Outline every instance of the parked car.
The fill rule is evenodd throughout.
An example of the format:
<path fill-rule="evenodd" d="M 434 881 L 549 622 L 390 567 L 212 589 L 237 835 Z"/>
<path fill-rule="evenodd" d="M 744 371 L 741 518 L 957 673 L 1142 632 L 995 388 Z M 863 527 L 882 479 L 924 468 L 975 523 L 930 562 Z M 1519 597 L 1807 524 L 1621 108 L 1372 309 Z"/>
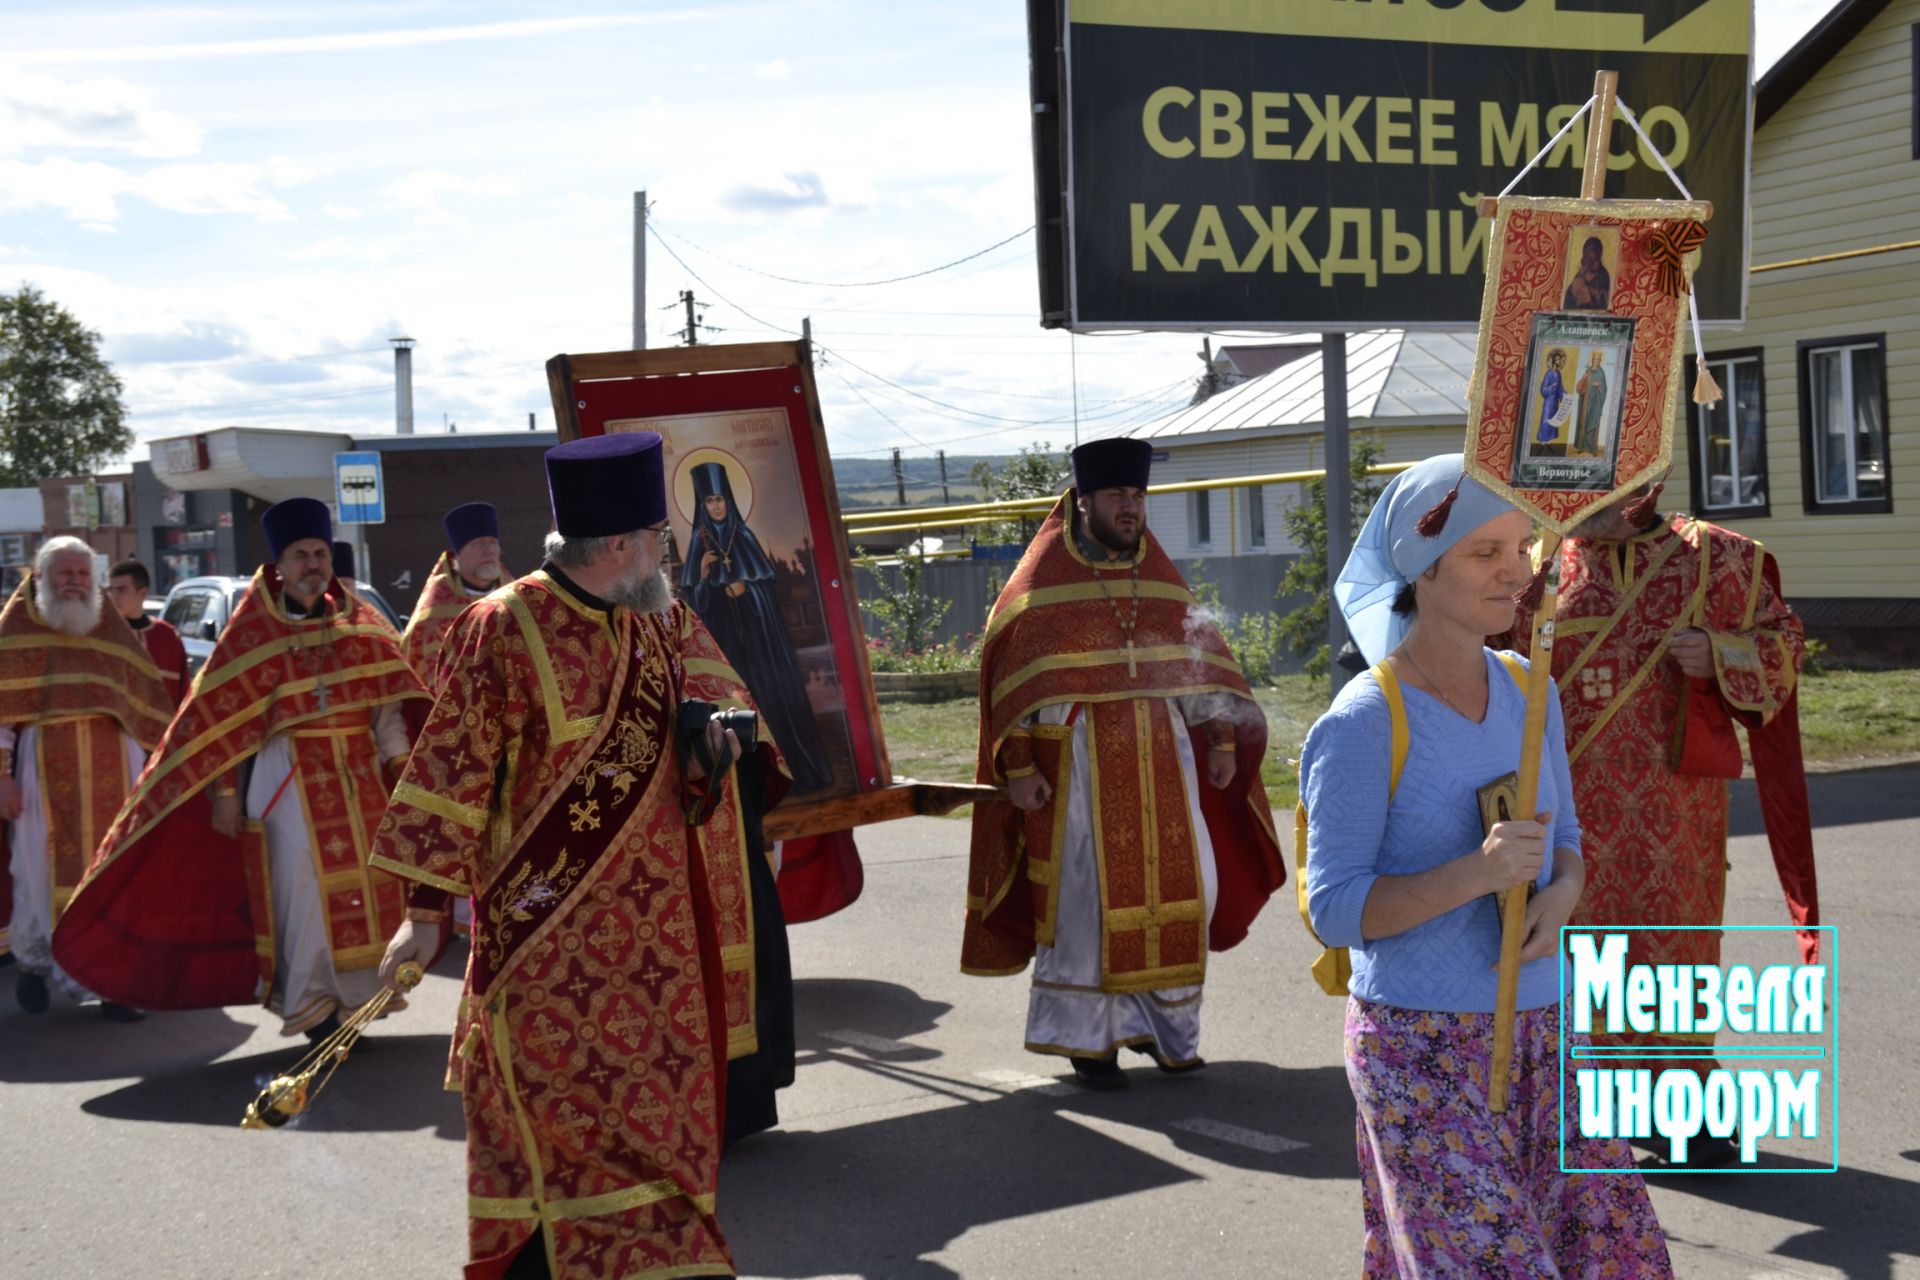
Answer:
<path fill-rule="evenodd" d="M 174 585 L 167 595 L 161 616 L 179 632 L 187 656 L 189 677 L 195 675 L 213 651 L 219 635 L 250 584 L 250 579 L 224 576 L 203 576 L 186 579 Z M 393 608 L 372 584 L 354 580 L 350 585 L 356 594 L 372 603 L 397 630 L 404 625 Z"/>

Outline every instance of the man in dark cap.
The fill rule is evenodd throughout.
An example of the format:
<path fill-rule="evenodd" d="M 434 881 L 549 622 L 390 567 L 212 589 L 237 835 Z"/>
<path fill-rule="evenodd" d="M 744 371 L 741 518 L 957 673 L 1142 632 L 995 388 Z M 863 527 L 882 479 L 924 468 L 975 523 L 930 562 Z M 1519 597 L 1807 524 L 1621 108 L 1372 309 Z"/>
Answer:
<path fill-rule="evenodd" d="M 498 510 L 490 503 L 474 502 L 455 507 L 442 518 L 447 546 L 422 588 L 403 636 L 404 649 L 417 674 L 431 688 L 437 688 L 435 670 L 444 640 L 455 619 L 474 601 L 496 588 L 503 578 Z"/>
<path fill-rule="evenodd" d="M 1030 1051 L 1068 1056 L 1078 1079 L 1090 1089 L 1118 1089 L 1128 1082 L 1116 1059 L 1122 1047 L 1144 1052 L 1165 1072 L 1199 1068 L 1199 1014 L 1207 951 L 1235 946 L 1284 875 L 1259 769 L 1267 739 L 1264 717 L 1224 640 L 1146 525 L 1151 448 L 1143 440 L 1111 439 L 1083 445 L 1072 453 L 1074 485 L 1048 517 L 1005 587 L 989 619 L 983 649 L 977 782 L 1004 786 L 1006 798 L 975 804 L 962 959 L 964 972 L 1010 976 L 1035 963 L 1025 1042 Z"/>
<path fill-rule="evenodd" d="M 428 698 L 399 651 L 398 637 L 376 610 L 339 585 L 332 568 L 331 519 L 324 503 L 299 497 L 270 507 L 261 522 L 275 561 L 261 566 L 102 844 L 53 941 L 56 959 L 103 996 L 143 1008 L 194 1008 L 264 1000 L 282 1019 L 282 1034 L 325 1038 L 346 1015 L 376 994 L 383 943 L 405 914 L 402 883 L 367 866 L 371 840 L 387 804 L 388 769 L 406 756 Z"/>
<path fill-rule="evenodd" d="M 722 1136 L 732 1125 L 727 1063 L 760 1049 L 756 990 L 785 956 L 783 934 L 753 927 L 774 893 L 759 841 L 758 808 L 778 800 L 787 782 L 777 753 L 763 735 L 743 759 L 739 737 L 713 717 L 717 707 L 749 708 L 745 687 L 697 616 L 672 598 L 663 569 L 669 543 L 660 436 L 629 432 L 570 441 L 545 455 L 554 523 L 543 566 L 470 605 L 451 626 L 439 666 L 439 695 L 375 842 L 374 864 L 413 881 L 407 922 L 393 936 L 382 972 L 435 954 L 452 897 L 475 894 L 471 959 L 451 1063 L 463 1092 L 468 1140 L 470 1273 L 521 1276 L 731 1275 L 732 1264 L 713 1209 Z"/>

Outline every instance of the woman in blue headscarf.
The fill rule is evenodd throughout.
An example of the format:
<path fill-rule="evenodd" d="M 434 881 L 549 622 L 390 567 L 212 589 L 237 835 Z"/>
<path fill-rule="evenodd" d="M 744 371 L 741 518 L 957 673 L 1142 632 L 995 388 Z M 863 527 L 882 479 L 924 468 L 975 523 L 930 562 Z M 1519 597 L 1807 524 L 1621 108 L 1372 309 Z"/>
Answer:
<path fill-rule="evenodd" d="M 781 750 L 793 774 L 795 794 L 821 790 L 833 782 L 832 772 L 776 596 L 776 567 L 740 514 L 724 464 L 703 463 L 691 468 L 696 500 L 692 535 L 680 576 L 681 590 L 746 684 L 777 747 Z"/>
<path fill-rule="evenodd" d="M 1358 647 L 1375 667 L 1349 684 L 1310 731 L 1299 770 L 1309 829 L 1305 890 L 1312 927 L 1325 944 L 1352 952 L 1344 1058 L 1357 1107 L 1367 1276 L 1537 1275 L 1646 1277 L 1672 1275 L 1663 1235 L 1625 1142 L 1565 1136 L 1565 1166 L 1608 1173 L 1562 1173 L 1559 933 L 1580 897 L 1584 876 L 1558 700 L 1550 700 L 1536 816 L 1482 828 L 1477 790 L 1516 769 L 1526 703 L 1520 657 L 1489 651 L 1483 638 L 1510 628 L 1516 596 L 1533 576 L 1529 517 L 1464 474 L 1461 454 L 1428 459 L 1393 479 L 1366 523 L 1333 591 Z M 1495 1115 L 1487 1101 L 1501 928 L 1495 892 L 1531 884 L 1521 969 L 1510 1107 Z"/>

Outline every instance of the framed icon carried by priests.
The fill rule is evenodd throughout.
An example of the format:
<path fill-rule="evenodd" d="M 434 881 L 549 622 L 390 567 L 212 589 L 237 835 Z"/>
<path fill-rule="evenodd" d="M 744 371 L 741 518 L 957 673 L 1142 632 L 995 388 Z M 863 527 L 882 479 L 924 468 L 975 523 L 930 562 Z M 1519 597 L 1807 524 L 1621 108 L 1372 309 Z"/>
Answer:
<path fill-rule="evenodd" d="M 745 344 L 557 358 L 549 364 L 561 437 L 648 430 L 662 435 L 672 546 L 667 571 L 676 595 L 700 617 L 754 698 L 765 731 L 782 751 L 794 779 L 786 804 L 805 805 L 875 789 L 891 782 L 834 484 L 809 365 L 800 344 Z M 703 366 L 695 377 L 682 367 L 690 357 Z"/>

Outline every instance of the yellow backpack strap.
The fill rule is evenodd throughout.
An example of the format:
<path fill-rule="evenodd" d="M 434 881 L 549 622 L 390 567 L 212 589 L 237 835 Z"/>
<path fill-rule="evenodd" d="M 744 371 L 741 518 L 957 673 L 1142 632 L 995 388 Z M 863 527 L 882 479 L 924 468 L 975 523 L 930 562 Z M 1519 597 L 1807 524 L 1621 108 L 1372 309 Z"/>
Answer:
<path fill-rule="evenodd" d="M 1390 717 L 1389 803 L 1393 798 L 1410 749 L 1410 735 L 1403 697 L 1397 678 L 1388 662 L 1384 660 L 1370 668 L 1370 672 L 1387 701 Z"/>
<path fill-rule="evenodd" d="M 1527 667 L 1517 655 L 1506 651 L 1496 651 L 1495 655 L 1505 667 L 1520 691 L 1524 694 L 1527 690 L 1528 676 Z"/>
<path fill-rule="evenodd" d="M 1383 661 L 1372 668 L 1370 672 L 1387 701 L 1390 719 L 1389 802 L 1390 804 L 1410 750 L 1410 735 L 1403 698 L 1397 680 L 1388 664 Z M 1316 982 L 1327 995 L 1341 996 L 1348 994 L 1351 971 L 1349 949 L 1326 947 L 1310 967 Z M 1303 803 L 1298 803 L 1295 815 L 1296 891 L 1299 912 L 1310 934 L 1314 936 L 1307 897 L 1308 815 Z"/>

